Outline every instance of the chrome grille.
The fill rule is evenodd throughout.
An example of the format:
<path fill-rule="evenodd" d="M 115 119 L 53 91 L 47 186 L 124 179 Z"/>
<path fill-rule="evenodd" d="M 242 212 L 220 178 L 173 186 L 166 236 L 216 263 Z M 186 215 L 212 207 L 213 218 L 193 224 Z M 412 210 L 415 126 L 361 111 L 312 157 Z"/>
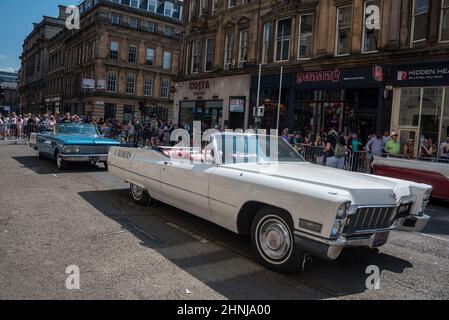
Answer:
<path fill-rule="evenodd" d="M 396 207 L 366 207 L 364 208 L 358 208 L 355 214 L 351 216 L 348 224 L 345 229 L 345 234 L 350 234 L 373 230 L 386 229 L 392 227 L 393 224 L 396 217 L 398 208 Z"/>
<path fill-rule="evenodd" d="M 80 154 L 99 154 L 103 155 L 104 154 L 108 154 L 110 148 L 111 147 L 106 145 L 104 146 L 100 145 L 98 146 L 80 146 Z"/>

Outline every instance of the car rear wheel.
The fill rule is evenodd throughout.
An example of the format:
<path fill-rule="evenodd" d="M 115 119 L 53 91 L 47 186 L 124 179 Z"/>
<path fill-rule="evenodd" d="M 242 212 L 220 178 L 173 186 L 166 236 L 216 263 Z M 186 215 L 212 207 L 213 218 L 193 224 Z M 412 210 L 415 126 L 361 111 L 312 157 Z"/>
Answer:
<path fill-rule="evenodd" d="M 142 205 L 148 205 L 150 202 L 151 198 L 148 192 L 143 188 L 134 184 L 131 184 L 130 187 L 131 195 L 135 203 Z"/>
<path fill-rule="evenodd" d="M 296 248 L 293 231 L 293 223 L 290 216 L 285 212 L 276 208 L 270 207 L 263 207 L 256 215 L 253 221 L 251 231 L 251 238 L 253 249 L 256 254 L 259 261 L 268 268 L 274 271 L 282 273 L 292 273 L 300 270 L 301 264 L 305 253 Z"/>

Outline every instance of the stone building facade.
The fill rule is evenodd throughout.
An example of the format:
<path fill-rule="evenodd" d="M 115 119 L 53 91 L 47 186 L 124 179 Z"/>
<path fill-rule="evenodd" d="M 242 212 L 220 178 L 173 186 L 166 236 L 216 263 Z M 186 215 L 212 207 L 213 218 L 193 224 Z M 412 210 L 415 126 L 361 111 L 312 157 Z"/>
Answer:
<path fill-rule="evenodd" d="M 180 65 L 181 70 L 176 87 L 185 88 L 211 78 L 216 82 L 234 75 L 250 75 L 250 92 L 234 91 L 231 96 L 245 96 L 245 110 L 243 120 L 231 112 L 231 106 L 223 102 L 221 125 L 233 127 L 250 126 L 253 121 L 252 111 L 257 102 L 265 107 L 265 114 L 262 120 L 262 127 L 319 132 L 334 127 L 342 131 L 356 131 L 364 137 L 376 130 L 388 130 L 398 128 L 391 116 L 400 103 L 400 85 L 416 86 L 417 77 L 398 83 L 399 72 L 412 72 L 415 65 L 427 72 L 444 74 L 448 59 L 449 41 L 449 4 L 447 0 L 422 1 L 414 0 L 305 0 L 299 1 L 277 0 L 191 0 L 185 2 L 184 32 Z M 206 119 L 204 92 L 192 90 L 189 95 L 184 89 L 175 94 L 175 113 L 182 114 L 190 113 L 194 119 L 202 120 Z M 441 85 L 443 78 L 422 78 L 422 86 Z M 258 67 L 262 63 L 262 73 L 259 96 Z M 436 61 L 444 66 L 438 70 L 432 69 Z M 282 89 L 279 85 L 281 66 L 283 70 Z M 277 124 L 278 105 L 280 101 L 280 123 Z M 214 96 L 215 100 L 220 101 L 227 98 Z M 444 91 L 437 93 L 438 97 L 444 95 Z M 183 121 L 180 116 L 176 120 Z"/>
<path fill-rule="evenodd" d="M 44 17 L 40 23 L 35 23 L 32 31 L 23 42 L 23 51 L 21 57 L 21 70 L 19 76 L 19 91 L 22 110 L 37 113 L 42 110 L 44 103 L 44 98 L 47 82 L 48 67 L 49 45 L 50 40 L 64 28 L 66 15 L 66 6 L 59 6 L 59 17 Z"/>

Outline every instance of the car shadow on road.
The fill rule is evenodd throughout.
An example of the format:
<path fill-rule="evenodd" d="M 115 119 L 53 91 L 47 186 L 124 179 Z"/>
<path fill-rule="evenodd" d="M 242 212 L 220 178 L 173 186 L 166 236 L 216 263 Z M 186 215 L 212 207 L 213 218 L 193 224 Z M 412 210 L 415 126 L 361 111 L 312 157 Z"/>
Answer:
<path fill-rule="evenodd" d="M 304 272 L 299 272 L 288 276 L 271 272 L 258 264 L 252 252 L 248 237 L 240 236 L 206 221 L 172 207 L 158 203 L 155 207 L 145 208 L 134 205 L 129 197 L 129 190 L 109 190 L 79 193 L 81 197 L 105 216 L 117 222 L 123 229 L 127 230 L 140 240 L 141 245 L 155 250 L 171 262 L 228 299 L 248 299 L 255 300 L 278 299 L 294 300 L 305 299 L 309 300 L 335 298 L 367 292 L 366 282 L 368 275 L 366 271 L 367 267 L 373 265 L 386 272 L 401 274 L 405 269 L 414 267 L 410 262 L 377 251 L 353 249 L 345 251 L 338 260 L 331 262 L 315 259 L 309 264 Z M 180 230 L 189 231 L 202 238 L 190 237 Z M 200 239 L 204 239 L 210 243 L 202 243 Z M 169 225 L 175 225 L 181 228 L 174 228 Z"/>
<path fill-rule="evenodd" d="M 431 207 L 429 207 L 426 213 L 430 215 L 431 217 L 430 221 L 426 226 L 421 232 L 422 233 L 433 235 L 449 235 L 449 201 L 447 200 L 432 198 L 430 202 Z"/>
<path fill-rule="evenodd" d="M 56 166 L 55 162 L 49 159 L 39 159 L 33 156 L 22 156 L 18 157 L 13 157 L 11 158 L 20 163 L 23 166 L 31 170 L 36 173 L 41 175 L 56 174 L 72 173 L 87 172 L 94 172 L 103 171 L 107 170 L 103 168 L 102 165 L 96 166 L 92 166 L 88 164 L 82 163 L 71 163 L 67 165 L 67 169 L 62 170 L 58 170 Z"/>

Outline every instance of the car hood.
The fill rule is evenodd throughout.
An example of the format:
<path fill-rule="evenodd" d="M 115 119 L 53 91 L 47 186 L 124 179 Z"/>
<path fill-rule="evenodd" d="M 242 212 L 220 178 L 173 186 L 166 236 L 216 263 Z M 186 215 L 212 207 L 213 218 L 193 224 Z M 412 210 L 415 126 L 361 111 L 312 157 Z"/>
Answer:
<path fill-rule="evenodd" d="M 270 176 L 323 186 L 330 188 L 329 192 L 334 192 L 343 196 L 351 195 L 354 204 L 375 204 L 396 205 L 401 198 L 410 196 L 411 192 L 410 187 L 414 184 L 412 182 L 352 172 L 306 163 L 280 163 L 278 164 L 237 164 L 228 166 L 236 169 L 254 172 Z"/>
<path fill-rule="evenodd" d="M 112 139 L 105 138 L 100 136 L 92 135 L 88 135 L 66 134 L 59 134 L 54 137 L 59 140 L 65 144 L 71 144 L 73 145 L 78 144 L 101 145 L 119 145 L 120 143 Z"/>

